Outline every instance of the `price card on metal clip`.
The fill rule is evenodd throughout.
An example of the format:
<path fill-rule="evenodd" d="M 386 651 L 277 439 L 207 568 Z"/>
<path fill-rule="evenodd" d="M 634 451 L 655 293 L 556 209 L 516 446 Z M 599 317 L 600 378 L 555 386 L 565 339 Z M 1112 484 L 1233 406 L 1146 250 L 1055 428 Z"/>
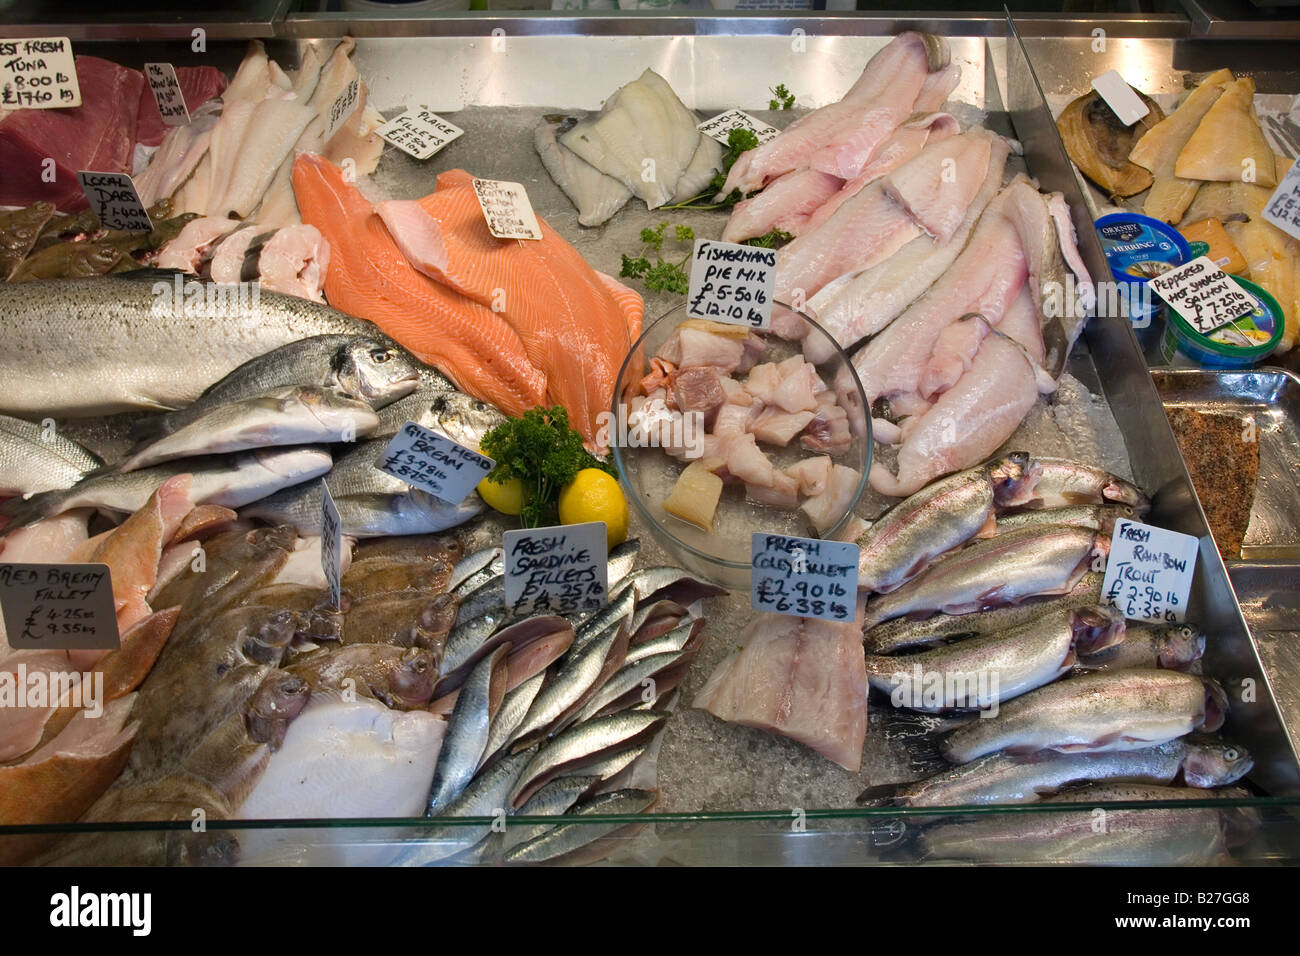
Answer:
<path fill-rule="evenodd" d="M 1117 521 L 1113 532 L 1103 585 L 1103 593 L 1108 603 L 1120 610 L 1127 619 L 1147 621 L 1184 622 L 1200 541 L 1195 537 L 1125 519 Z"/>

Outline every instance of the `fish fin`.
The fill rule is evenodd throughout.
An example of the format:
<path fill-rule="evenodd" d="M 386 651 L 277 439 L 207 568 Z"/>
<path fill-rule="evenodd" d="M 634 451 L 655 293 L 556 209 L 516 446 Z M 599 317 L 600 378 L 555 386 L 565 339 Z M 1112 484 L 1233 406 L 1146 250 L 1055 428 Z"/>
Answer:
<path fill-rule="evenodd" d="M 127 455 L 133 455 L 159 439 L 171 433 L 172 429 L 168 425 L 168 414 L 146 416 L 133 420 L 130 426 L 128 436 L 133 443 Z"/>
<path fill-rule="evenodd" d="M 891 784 L 874 785 L 866 788 L 859 794 L 855 801 L 858 805 L 863 806 L 881 807 L 898 805 L 897 796 L 899 785 L 891 782 Z"/>
<path fill-rule="evenodd" d="M 6 519 L 0 531 L 0 539 L 16 530 L 48 517 L 58 514 L 57 502 L 61 493 L 56 491 L 37 493 L 29 498 L 16 497 L 0 503 L 0 518 Z"/>
<path fill-rule="evenodd" d="M 151 267 L 146 267 L 119 274 L 123 280 L 146 282 L 173 281 L 175 276 L 180 276 L 183 280 L 197 280 L 198 276 L 178 269 Z"/>

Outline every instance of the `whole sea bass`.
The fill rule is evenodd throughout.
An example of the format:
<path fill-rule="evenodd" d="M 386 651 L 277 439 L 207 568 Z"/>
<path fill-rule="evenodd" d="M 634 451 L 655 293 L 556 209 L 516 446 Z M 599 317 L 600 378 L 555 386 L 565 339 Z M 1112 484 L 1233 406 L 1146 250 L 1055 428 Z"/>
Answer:
<path fill-rule="evenodd" d="M 144 408 L 175 409 L 194 401 L 205 389 L 245 363 L 283 345 L 308 337 L 331 334 L 375 337 L 390 342 L 374 325 L 303 299 L 259 290 L 255 300 L 246 286 L 226 287 L 223 297 L 190 310 L 184 293 L 177 302 L 178 273 L 143 272 L 130 275 L 52 280 L 14 285 L 0 283 L 0 375 L 6 383 L 0 411 L 21 415 L 83 417 Z M 421 375 L 431 384 L 450 385 L 433 369 L 421 368 Z"/>

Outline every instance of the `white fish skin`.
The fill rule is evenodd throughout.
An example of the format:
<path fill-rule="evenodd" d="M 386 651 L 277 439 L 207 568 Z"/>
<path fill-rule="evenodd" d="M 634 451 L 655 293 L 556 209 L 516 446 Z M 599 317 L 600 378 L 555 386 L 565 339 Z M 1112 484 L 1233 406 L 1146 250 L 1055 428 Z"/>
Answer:
<path fill-rule="evenodd" d="M 697 147 L 688 165 L 678 181 L 675 192 L 670 201 L 674 203 L 683 202 L 701 194 L 708 186 L 713 177 L 721 168 L 723 149 L 722 145 L 710 136 L 699 134 Z"/>
<path fill-rule="evenodd" d="M 632 196 L 632 192 L 623 183 L 593 167 L 559 142 L 558 135 L 577 123 L 572 117 L 546 117 L 534 131 L 534 146 L 545 167 L 555 182 L 574 204 L 579 213 L 578 220 L 582 226 L 598 226 L 605 222 L 621 209 Z"/>
<path fill-rule="evenodd" d="M 595 168 L 619 180 L 652 209 L 668 203 L 675 193 L 678 180 L 691 163 L 699 144 L 697 121 L 663 79 L 647 69 L 637 80 L 622 87 L 611 96 L 598 116 L 580 123 L 560 137 L 561 143 Z M 653 176 L 646 176 L 648 161 L 653 161 Z"/>
<path fill-rule="evenodd" d="M 191 175 L 208 152 L 212 132 L 220 118 L 220 104 L 206 104 L 192 114 L 190 124 L 170 128 L 142 174 L 132 178 L 141 200 L 146 207 L 163 198 L 172 196 Z"/>
<path fill-rule="evenodd" d="M 301 224 L 301 217 L 293 190 L 291 177 L 293 160 L 296 154 L 291 151 L 281 163 L 253 215 L 259 226 L 267 230 L 284 228 Z"/>
<path fill-rule="evenodd" d="M 232 173 L 220 200 L 216 202 L 215 208 L 225 214 L 245 218 L 256 208 L 274 179 L 278 170 L 315 114 L 311 108 L 295 99 L 275 98 L 265 100 L 257 105 L 234 160 Z"/>
<path fill-rule="evenodd" d="M 946 272 L 960 254 L 981 216 L 998 190 L 1009 151 L 1008 143 L 1000 137 L 994 141 L 985 180 L 966 211 L 965 218 L 947 243 L 938 243 L 928 235 L 918 236 L 888 259 L 871 268 L 846 274 L 823 288 L 807 303 L 813 315 L 845 348 L 865 337 L 877 334 L 896 318 Z M 805 356 L 816 365 L 830 358 L 828 345 L 823 356 L 820 340 L 805 339 Z"/>

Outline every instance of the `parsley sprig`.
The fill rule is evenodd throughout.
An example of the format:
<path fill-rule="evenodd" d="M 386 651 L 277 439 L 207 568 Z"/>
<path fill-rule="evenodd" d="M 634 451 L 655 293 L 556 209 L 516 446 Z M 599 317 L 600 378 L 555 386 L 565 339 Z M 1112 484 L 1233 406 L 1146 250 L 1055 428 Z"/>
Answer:
<path fill-rule="evenodd" d="M 672 292 L 683 294 L 688 292 L 689 278 L 684 267 L 692 252 L 688 251 L 680 261 L 667 261 L 658 254 L 653 265 L 645 254 L 633 258 L 623 253 L 620 277 L 641 278 L 649 290 Z M 662 221 L 657 227 L 641 229 L 641 239 L 647 248 L 660 253 L 666 238 L 665 230 L 670 223 Z M 678 224 L 674 228 L 673 237 L 678 243 L 694 244 L 695 236 L 692 227 Z"/>
<path fill-rule="evenodd" d="M 769 101 L 769 110 L 789 110 L 794 106 L 795 100 L 795 96 L 789 92 L 784 84 L 780 84 L 769 91 L 776 97 Z"/>

